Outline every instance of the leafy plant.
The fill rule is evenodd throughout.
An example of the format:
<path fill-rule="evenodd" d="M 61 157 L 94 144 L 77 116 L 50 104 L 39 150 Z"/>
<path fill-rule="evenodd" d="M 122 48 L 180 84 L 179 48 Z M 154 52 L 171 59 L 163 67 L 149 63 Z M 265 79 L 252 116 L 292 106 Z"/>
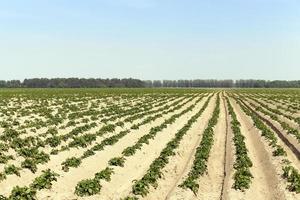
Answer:
<path fill-rule="evenodd" d="M 51 146 L 52 147 L 56 147 L 61 144 L 61 138 L 59 136 L 53 135 L 55 136 L 50 137 L 45 140 L 45 142 Z"/>
<path fill-rule="evenodd" d="M 9 165 L 4 168 L 5 173 L 9 175 L 16 174 L 14 175 L 20 176 L 20 171 L 19 173 L 20 169 L 21 168 L 19 168 L 12 164 L 13 165 Z"/>
<path fill-rule="evenodd" d="M 112 168 L 107 167 L 106 169 L 102 170 L 102 171 L 95 174 L 95 180 L 101 181 L 99 180 L 103 179 L 107 181 L 110 181 L 111 179 L 111 175 L 114 173 Z"/>
<path fill-rule="evenodd" d="M 58 174 L 53 172 L 49 169 L 48 169 L 44 171 L 43 170 L 43 174 L 36 178 L 30 186 L 32 188 L 37 190 L 46 189 L 50 189 L 52 187 L 52 183 L 53 181 L 57 181 Z"/>
<path fill-rule="evenodd" d="M 0 152 L 8 151 L 9 147 L 8 145 L 4 143 L 0 143 Z"/>
<path fill-rule="evenodd" d="M 21 167 L 23 168 L 27 168 L 28 169 L 33 173 L 35 173 L 37 170 L 37 166 L 35 161 L 29 158 L 27 158 L 21 163 Z"/>
<path fill-rule="evenodd" d="M 9 199 L 14 200 L 37 200 L 36 195 L 36 191 L 30 188 L 26 187 L 21 187 L 17 186 L 15 187 L 14 187 L 9 197 Z"/>
<path fill-rule="evenodd" d="M 94 195 L 99 193 L 101 189 L 101 186 L 98 180 L 92 179 L 86 179 L 88 180 L 83 180 L 78 183 L 75 189 L 75 194 L 82 197 L 83 196 L 89 196 Z"/>
<path fill-rule="evenodd" d="M 135 197 L 128 196 L 128 197 L 121 199 L 124 200 L 139 200 L 137 199 L 139 198 Z"/>
<path fill-rule="evenodd" d="M 88 147 L 86 146 L 92 143 L 92 141 L 96 140 L 96 135 L 94 134 L 86 134 L 82 136 L 74 137 L 73 139 L 68 146 L 71 147 Z"/>
<path fill-rule="evenodd" d="M 113 159 L 109 160 L 109 165 L 115 166 L 119 166 L 123 167 L 125 162 L 125 158 L 123 157 L 117 157 L 115 158 L 111 158 Z"/>
<path fill-rule="evenodd" d="M 71 167 L 77 167 L 81 164 L 81 160 L 75 157 L 70 157 L 72 158 L 67 158 L 66 161 L 65 161 L 61 164 L 62 166 L 62 170 L 66 172 L 69 171 L 70 166 Z"/>
<path fill-rule="evenodd" d="M 7 200 L 7 198 L 5 196 L 1 195 L 0 196 L 0 200 Z"/>
<path fill-rule="evenodd" d="M 135 182 L 132 187 L 132 190 L 135 195 L 139 195 L 143 196 L 143 197 L 147 195 L 149 191 L 149 184 L 148 184 L 145 182 L 141 180 L 139 181 L 135 180 L 134 182 Z"/>
<path fill-rule="evenodd" d="M 288 189 L 293 192 L 300 193 L 300 175 L 297 169 L 296 169 L 290 165 L 288 166 L 284 166 L 282 170 L 283 170 L 283 176 L 289 183 Z"/>
<path fill-rule="evenodd" d="M 235 181 L 233 187 L 234 189 L 238 189 L 244 191 L 245 189 L 249 189 L 250 187 L 251 180 L 253 177 L 249 169 L 247 168 L 241 168 L 243 169 L 238 169 L 234 174 L 234 179 Z"/>
<path fill-rule="evenodd" d="M 146 196 L 149 192 L 150 185 L 151 185 L 156 188 L 157 186 L 157 180 L 163 176 L 162 169 L 169 161 L 168 157 L 175 155 L 175 150 L 179 145 L 180 142 L 183 137 L 200 116 L 206 108 L 210 99 L 211 98 L 209 98 L 198 112 L 189 119 L 186 125 L 175 134 L 175 138 L 172 139 L 161 152 L 159 157 L 154 160 L 151 164 L 145 175 L 139 180 L 135 181 L 134 185 L 132 186 L 132 190 L 133 194 L 137 195 Z M 161 130 L 165 125 L 164 123 L 163 126 L 160 126 L 155 129 L 152 129 L 152 132 L 150 130 L 150 133 L 156 133 L 154 132 Z M 175 118 L 170 117 L 170 121 L 168 120 L 164 121 L 167 123 L 173 123 L 173 120 L 177 118 L 178 116 L 174 115 L 177 117 Z"/>
<path fill-rule="evenodd" d="M 3 155 L 0 151 L 0 163 L 5 164 L 10 160 L 14 159 L 15 158 L 11 155 L 7 156 L 8 155 Z"/>
<path fill-rule="evenodd" d="M 186 179 L 179 186 L 179 187 L 184 188 L 188 188 L 196 194 L 198 190 L 199 186 L 199 185 L 196 181 L 199 177 L 199 176 L 203 175 L 207 168 L 207 161 L 209 156 L 210 150 L 213 144 L 213 138 L 214 132 L 213 127 L 217 124 L 219 116 L 220 110 L 220 98 L 218 94 L 216 105 L 211 118 L 209 121 L 207 126 L 203 133 L 202 139 L 199 146 L 198 146 L 196 150 L 195 157 L 192 167 Z"/>
<path fill-rule="evenodd" d="M 0 182 L 6 179 L 6 174 L 1 172 L 0 173 Z"/>
<path fill-rule="evenodd" d="M 90 149 L 84 152 L 82 157 L 81 158 L 83 159 L 89 157 L 96 154 L 95 153 L 93 150 Z"/>
<path fill-rule="evenodd" d="M 233 139 L 236 150 L 236 159 L 234 165 L 234 169 L 236 170 L 234 174 L 234 181 L 233 188 L 237 190 L 241 190 L 244 191 L 245 189 L 249 189 L 251 181 L 253 177 L 250 171 L 250 166 L 251 168 L 253 164 L 248 155 L 248 151 L 246 147 L 244 134 L 242 135 L 240 127 L 241 126 L 239 121 L 238 120 L 233 108 L 230 103 L 229 99 L 227 97 L 227 102 L 229 113 L 231 117 L 231 128 L 232 130 L 234 135 Z"/>
<path fill-rule="evenodd" d="M 285 156 L 288 154 L 286 152 L 282 147 L 278 146 L 274 152 L 273 150 L 273 156 Z"/>

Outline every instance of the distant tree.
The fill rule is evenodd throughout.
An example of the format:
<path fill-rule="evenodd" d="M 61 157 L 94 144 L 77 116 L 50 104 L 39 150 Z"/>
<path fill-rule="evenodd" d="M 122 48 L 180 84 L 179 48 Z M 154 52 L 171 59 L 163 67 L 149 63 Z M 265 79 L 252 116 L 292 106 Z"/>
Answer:
<path fill-rule="evenodd" d="M 18 88 L 22 87 L 27 88 L 103 88 L 108 87 L 113 88 L 117 87 L 124 88 L 124 87 L 129 88 L 156 87 L 170 87 L 191 88 L 189 87 L 198 88 L 198 87 L 205 88 L 229 88 L 233 87 L 242 88 L 300 88 L 300 80 L 291 81 L 273 80 L 275 81 L 257 80 L 252 79 L 244 80 L 238 80 L 234 81 L 229 79 L 229 80 L 202 79 L 186 80 L 156 80 L 152 81 L 150 80 L 144 81 L 137 79 L 128 78 L 122 79 L 115 78 L 111 79 L 91 78 L 87 79 L 83 78 L 55 78 L 51 79 L 43 78 L 34 78 L 32 79 L 26 79 L 22 82 L 18 80 L 0 81 L 0 88 Z"/>
<path fill-rule="evenodd" d="M 162 82 L 159 80 L 154 80 L 153 83 L 153 87 L 162 87 Z"/>

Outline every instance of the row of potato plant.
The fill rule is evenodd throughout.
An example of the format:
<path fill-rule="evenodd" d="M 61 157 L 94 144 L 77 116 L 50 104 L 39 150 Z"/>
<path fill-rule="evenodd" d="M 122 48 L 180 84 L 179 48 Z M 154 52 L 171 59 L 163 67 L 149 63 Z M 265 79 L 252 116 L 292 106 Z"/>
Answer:
<path fill-rule="evenodd" d="M 272 154 L 274 156 L 281 156 L 283 157 L 282 162 L 282 176 L 287 182 L 289 191 L 293 192 L 300 193 L 300 174 L 298 169 L 294 167 L 291 163 L 286 157 L 287 154 L 283 148 L 278 144 L 277 143 L 277 139 L 273 131 L 270 130 L 259 118 L 255 112 L 252 112 L 241 101 L 241 100 L 237 99 L 237 103 L 238 103 L 245 113 L 251 117 L 253 121 L 255 126 L 261 131 L 261 135 L 265 137 L 269 142 L 269 144 L 274 150 Z"/>
<path fill-rule="evenodd" d="M 49 169 L 43 171 L 41 175 L 34 179 L 32 183 L 31 183 L 28 188 L 27 186 L 22 187 L 16 186 L 12 189 L 11 193 L 8 198 L 0 194 L 0 200 L 37 200 L 37 191 L 44 189 L 51 189 L 53 182 L 56 181 L 59 176 L 58 174 L 54 172 Z"/>
<path fill-rule="evenodd" d="M 256 105 L 250 102 L 249 104 L 253 107 L 258 111 L 268 116 L 273 120 L 278 122 L 284 130 L 286 130 L 288 134 L 294 135 L 300 144 L 300 134 L 299 130 L 296 129 L 290 126 L 289 124 L 282 120 L 281 121 L 277 115 L 281 115 L 276 112 L 273 111 L 276 109 L 273 109 L 269 108 L 269 106 L 260 102 L 256 101 L 261 106 L 256 106 Z M 273 114 L 274 113 L 276 114 Z"/>
<path fill-rule="evenodd" d="M 228 98 L 226 99 L 227 103 L 229 115 L 231 116 L 231 129 L 233 133 L 233 141 L 235 148 L 235 158 L 234 167 L 235 171 L 234 176 L 234 182 L 233 187 L 234 189 L 238 189 L 244 191 L 245 189 L 249 189 L 253 176 L 252 175 L 250 169 L 253 165 L 252 161 L 248 155 L 248 151 L 245 142 L 245 137 L 241 132 L 240 126 L 241 126 L 240 122 L 239 122 L 232 106 Z"/>
<path fill-rule="evenodd" d="M 103 150 L 105 146 L 114 144 L 130 132 L 131 131 L 127 129 L 127 130 L 122 131 L 118 134 L 105 139 L 100 143 L 98 143 L 93 146 L 84 152 L 82 156 L 78 157 L 79 158 L 74 157 L 71 159 L 81 160 L 86 159 L 86 158 L 95 154 L 95 151 L 99 151 Z M 152 120 L 148 120 L 148 118 L 147 118 L 141 123 L 135 124 L 135 128 L 136 126 L 137 128 L 146 123 L 149 123 L 157 118 L 161 117 L 161 114 L 157 114 L 154 119 L 152 116 L 148 117 Z M 187 101 L 182 104 L 180 104 L 168 110 L 168 112 L 173 112 L 178 109 L 179 109 L 189 102 L 190 101 Z M 63 162 L 62 165 L 63 168 L 69 169 L 69 167 L 74 167 L 68 164 L 70 163 L 68 162 Z M 201 99 L 200 97 L 198 101 Z M 80 165 L 80 164 L 78 166 L 74 166 L 77 167 Z"/>
<path fill-rule="evenodd" d="M 180 187 L 185 189 L 189 189 L 195 194 L 196 194 L 199 188 L 198 180 L 200 176 L 201 176 L 206 172 L 207 168 L 207 162 L 209 157 L 210 151 L 213 145 L 214 139 L 213 140 L 214 134 L 214 128 L 218 121 L 220 112 L 220 98 L 219 93 L 218 95 L 215 107 L 212 116 L 209 120 L 207 126 L 203 132 L 201 141 L 199 145 L 196 150 L 193 163 L 191 168 L 187 176 L 179 186 Z"/>
<path fill-rule="evenodd" d="M 261 135 L 268 141 L 269 145 L 273 147 L 275 150 L 273 151 L 273 155 L 276 156 L 285 156 L 286 154 L 285 150 L 278 144 L 278 138 L 277 138 L 275 133 L 263 122 L 255 112 L 253 112 L 246 107 L 245 104 L 242 103 L 241 99 L 236 98 L 237 103 L 238 103 L 244 112 L 249 116 L 250 116 L 253 122 L 255 127 L 261 131 Z"/>
<path fill-rule="evenodd" d="M 39 153 L 37 149 L 38 147 L 45 146 L 43 145 L 36 145 L 34 146 L 36 147 L 27 149 L 25 148 L 21 148 L 20 151 L 23 152 L 29 152 L 26 155 L 25 160 L 21 163 L 21 167 L 23 168 L 27 168 L 28 169 L 34 173 L 37 171 L 37 164 L 44 163 L 46 163 L 49 159 L 49 155 L 44 153 L 44 152 Z M 110 124 L 103 127 L 95 134 L 88 134 L 81 136 L 73 137 L 73 141 L 69 144 L 68 148 L 64 148 L 64 150 L 66 150 L 71 147 L 86 147 L 88 143 L 89 145 L 93 139 L 94 141 L 96 136 L 102 135 L 107 132 L 111 132 L 115 130 L 115 125 Z M 62 138 L 57 136 L 57 130 L 55 129 L 49 129 L 47 132 L 57 138 L 55 140 L 51 140 L 50 144 L 54 144 L 51 146 L 56 146 L 57 142 L 58 144 Z M 0 155 L 0 159 L 1 158 L 6 161 L 10 159 L 11 159 L 11 157 Z M 1 173 L 1 176 L 0 181 L 5 179 L 6 177 L 4 173 Z M 40 161 L 36 159 L 33 159 L 32 156 L 42 158 L 43 162 Z M 15 168 L 16 174 L 21 169 L 14 166 L 9 166 Z M 52 150 L 51 154 L 57 154 L 59 151 Z M 82 127 L 88 127 L 82 130 L 89 130 L 89 127 L 89 126 L 85 125 Z M 74 133 L 74 130 L 78 130 L 78 128 L 76 128 L 70 132 Z M 179 104 L 179 101 L 174 102 Z M 120 122 L 118 122 L 117 125 L 120 125 Z M 25 153 L 23 153 L 19 155 L 23 155 Z M 68 160 L 67 163 L 69 163 Z"/>
<path fill-rule="evenodd" d="M 295 107 L 295 102 L 294 102 L 290 99 L 286 100 L 281 98 L 283 97 L 281 96 L 274 96 L 256 95 L 252 95 L 250 96 L 256 99 L 260 99 L 271 105 L 276 105 L 276 107 L 278 110 L 279 112 L 281 109 L 281 114 L 283 111 L 283 114 L 288 113 L 293 114 L 291 115 L 299 113 L 300 104 L 297 104 L 297 102 Z M 295 122 L 299 124 L 300 122 L 300 117 L 297 117 L 293 120 L 295 120 Z M 247 96 L 249 96 L 248 94 Z M 288 117 L 290 117 L 289 115 Z M 292 115 L 291 117 L 293 117 Z"/>
<path fill-rule="evenodd" d="M 66 159 L 68 160 L 64 161 L 73 167 L 75 167 L 79 166 L 80 162 L 81 164 L 81 160 L 76 159 L 72 158 L 70 159 Z M 34 196 L 36 192 L 32 190 L 31 189 L 29 193 L 32 194 L 34 194 Z M 102 132 L 103 131 L 108 131 L 108 130 L 107 128 L 103 128 Z M 66 168 L 63 167 L 63 170 L 67 171 L 68 170 L 66 166 Z M 17 187 L 15 188 L 20 188 L 20 190 L 22 190 L 23 192 L 24 188 Z M 122 133 L 127 133 L 130 131 L 126 131 L 124 132 L 124 131 Z M 14 189 L 12 193 L 15 193 L 15 191 Z"/>
<path fill-rule="evenodd" d="M 169 118 L 164 121 L 161 125 L 151 128 L 150 132 L 147 134 L 143 136 L 137 141 L 135 145 L 134 145 L 129 149 L 134 149 L 130 154 L 124 155 L 124 152 L 127 152 L 128 147 L 122 152 L 123 156 L 121 157 L 116 157 L 109 160 L 108 165 L 113 166 L 124 167 L 124 164 L 126 160 L 125 156 L 131 156 L 136 153 L 136 150 L 141 149 L 143 143 L 144 144 L 149 144 L 149 139 L 153 139 L 157 133 L 161 131 L 165 128 L 170 124 L 174 123 L 176 119 L 193 109 L 203 97 L 200 97 L 197 101 L 190 106 L 179 113 L 178 114 L 174 114 Z M 96 174 L 109 174 L 109 176 L 114 173 L 113 168 L 107 168 L 95 174 L 95 177 L 92 179 L 87 179 L 80 181 L 77 185 L 75 189 L 75 194 L 79 196 L 89 196 L 94 195 L 100 193 L 100 191 L 102 187 L 100 181 L 102 179 Z M 103 179 L 110 182 L 110 178 L 101 178 Z M 137 147 L 136 144 L 140 144 Z"/>
<path fill-rule="evenodd" d="M 160 156 L 153 161 L 150 166 L 145 175 L 140 179 L 135 181 L 134 185 L 132 187 L 132 193 L 135 195 L 140 195 L 144 197 L 145 196 L 149 193 L 150 186 L 152 186 L 156 188 L 158 183 L 157 184 L 158 179 L 162 178 L 163 174 L 162 170 L 169 162 L 169 157 L 174 156 L 175 154 L 176 149 L 178 148 L 183 137 L 190 129 L 192 126 L 202 114 L 207 107 L 212 96 L 204 103 L 204 104 L 197 113 L 193 115 L 181 129 L 175 133 L 175 137 L 170 141 L 167 143 L 165 148 L 161 151 Z"/>

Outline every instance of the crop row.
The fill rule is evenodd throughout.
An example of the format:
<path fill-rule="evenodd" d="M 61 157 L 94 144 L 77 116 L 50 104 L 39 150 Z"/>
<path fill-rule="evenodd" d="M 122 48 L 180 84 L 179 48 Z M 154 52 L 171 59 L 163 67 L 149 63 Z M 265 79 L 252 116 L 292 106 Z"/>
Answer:
<path fill-rule="evenodd" d="M 210 97 L 199 111 L 189 119 L 187 123 L 176 133 L 175 132 L 175 137 L 169 142 L 167 144 L 165 148 L 161 151 L 160 156 L 153 161 L 150 166 L 145 175 L 139 180 L 135 181 L 134 185 L 132 187 L 132 192 L 135 196 L 136 195 L 146 196 L 149 192 L 150 185 L 151 185 L 156 188 L 157 184 L 157 180 L 162 177 L 162 170 L 169 162 L 169 157 L 170 157 L 175 155 L 175 151 L 178 147 L 183 137 L 197 120 L 202 114 L 207 107 L 211 98 L 212 97 Z"/>
<path fill-rule="evenodd" d="M 278 109 L 282 110 L 286 113 L 287 112 L 294 114 L 298 113 L 300 106 L 299 107 L 299 102 L 295 101 L 299 99 L 299 97 L 286 97 L 283 95 L 274 95 L 270 96 L 262 95 L 250 95 L 255 98 L 262 99 L 266 102 L 272 105 L 274 105 L 275 104 Z"/>
<path fill-rule="evenodd" d="M 296 129 L 292 127 L 287 123 L 284 121 L 279 119 L 278 114 L 278 112 L 274 112 L 275 109 L 272 109 L 267 105 L 260 102 L 258 103 L 262 106 L 257 106 L 250 102 L 250 105 L 256 109 L 258 111 L 259 111 L 264 114 L 268 116 L 272 119 L 278 122 L 284 130 L 286 130 L 288 134 L 292 134 L 298 141 L 300 144 L 300 132 Z M 289 119 L 291 119 L 290 117 Z M 273 114 L 274 113 L 276 114 Z"/>
<path fill-rule="evenodd" d="M 116 137 L 113 137 L 105 139 L 102 144 L 103 146 L 111 144 L 117 141 L 119 141 L 117 140 L 125 135 L 131 131 L 127 130 L 125 131 L 121 131 L 119 135 L 116 135 L 115 135 Z M 171 109 L 167 110 L 169 112 L 166 112 L 166 110 L 163 110 L 164 113 L 172 112 L 180 108 L 191 100 L 190 98 L 189 100 L 184 103 L 185 104 L 178 105 Z M 79 166 L 78 161 L 75 160 L 77 159 L 67 159 L 66 162 L 72 163 L 69 165 L 78 166 Z M 84 155 L 83 154 L 83 158 L 87 157 L 94 154 L 91 150 L 90 151 L 86 151 Z M 94 151 L 95 149 L 99 150 L 100 146 L 98 145 L 93 147 L 95 147 Z M 12 170 L 10 171 L 15 171 L 15 173 L 18 173 L 17 170 Z M 158 114 L 155 116 L 159 117 L 162 115 Z M 152 122 L 147 120 L 146 121 L 145 123 Z M 66 168 L 63 164 L 63 169 L 65 170 Z M 161 109 L 165 109 L 167 107 L 164 107 Z M 153 120 L 155 119 L 151 117 L 152 121 Z M 199 100 L 197 102 L 201 100 L 199 98 Z M 30 163 L 27 165 L 31 165 Z M 33 170 L 35 171 L 34 167 Z M 172 106 L 174 106 L 173 104 Z M 119 138 L 118 137 L 119 136 Z"/>
<path fill-rule="evenodd" d="M 95 154 L 95 151 L 99 151 L 103 150 L 105 146 L 114 144 L 130 132 L 130 130 L 128 129 L 123 131 L 122 131 L 118 134 L 105 139 L 100 143 L 96 144 L 84 152 L 82 156 L 78 158 L 73 157 L 72 159 L 80 160 L 80 162 L 84 159 L 91 156 Z M 142 123 L 140 123 L 133 125 L 135 129 L 158 118 L 161 117 L 161 114 L 158 114 L 153 117 L 151 116 L 142 121 Z M 179 109 L 189 102 L 188 100 L 187 102 L 178 105 L 164 112 L 166 112 L 165 114 L 173 112 Z M 69 163 L 67 158 L 66 162 L 64 162 L 62 163 L 62 167 L 65 168 L 74 167 L 70 164 Z M 203 98 L 199 98 L 197 101 L 197 102 L 201 100 Z M 175 113 L 173 116 L 176 115 Z M 191 107 L 190 105 L 189 109 Z M 74 166 L 77 167 L 79 166 Z"/>
<path fill-rule="evenodd" d="M 72 157 L 65 160 L 62 164 L 62 168 L 64 171 L 68 171 L 70 167 L 78 167 L 81 163 L 82 160 L 86 158 L 95 154 L 95 151 L 99 151 L 104 149 L 105 146 L 114 144 L 120 139 L 130 132 L 130 130 L 128 129 L 124 131 L 121 131 L 118 135 L 114 135 L 104 140 L 99 144 L 97 144 L 90 149 L 84 152 L 83 154 L 80 158 Z M 170 112 L 173 112 L 179 109 L 192 100 L 194 98 L 190 98 L 190 99 L 183 103 L 175 106 L 168 110 L 167 110 L 162 111 L 166 113 Z M 193 108 L 194 104 L 183 111 L 182 112 L 187 111 L 185 110 L 189 109 Z M 196 102 L 195 104 L 199 102 L 203 97 L 200 97 Z M 143 121 L 147 121 L 144 123 L 147 123 L 152 122 L 146 119 Z M 162 115 L 158 114 L 157 113 L 157 117 L 159 117 Z M 150 118 L 154 120 L 151 115 Z"/>
<path fill-rule="evenodd" d="M 143 144 L 149 144 L 149 140 L 154 138 L 156 134 L 164 129 L 170 124 L 174 123 L 177 118 L 192 110 L 202 98 L 199 98 L 195 103 L 182 111 L 180 113 L 172 115 L 172 116 L 164 121 L 161 125 L 154 127 L 152 127 L 149 133 L 141 137 L 136 143 L 136 144 L 130 147 L 126 148 L 123 152 L 123 157 L 119 157 L 113 158 L 110 160 L 108 164 L 112 166 L 116 166 L 123 167 L 126 159 L 125 157 L 127 156 L 131 156 L 135 154 L 137 150 L 141 149 Z M 113 168 L 107 168 L 95 174 L 95 177 L 92 179 L 88 179 L 80 181 L 77 185 L 75 189 L 75 194 L 76 194 L 80 196 L 88 196 L 96 194 L 100 192 L 101 188 L 100 180 L 99 179 L 97 175 L 98 174 L 108 174 L 107 172 L 109 171 L 109 175 L 113 174 Z M 108 181 L 111 179 L 107 178 L 102 178 Z"/>
<path fill-rule="evenodd" d="M 30 170 L 34 173 L 36 172 L 37 168 L 37 164 L 44 163 L 45 163 L 50 160 L 49 159 L 49 155 L 43 152 L 38 150 L 38 147 L 45 146 L 43 145 L 35 145 L 35 147 L 33 148 L 25 148 L 22 146 L 18 146 L 17 152 L 21 155 L 25 157 L 25 159 L 21 164 L 22 168 L 26 168 Z M 97 136 L 101 136 L 105 133 L 114 131 L 116 126 L 118 124 L 117 122 L 115 126 L 114 124 L 109 124 L 103 127 L 95 134 L 88 134 L 81 136 L 73 136 L 73 141 L 65 148 L 62 150 L 66 150 L 72 147 L 85 147 L 89 144 L 96 139 Z M 57 131 L 49 128 L 48 132 L 53 135 L 53 138 L 57 138 L 51 140 L 50 144 L 54 144 L 51 146 L 56 146 L 55 144 L 59 143 L 62 138 L 57 136 L 56 137 Z M 12 159 L 11 156 L 6 156 L 1 154 L 0 157 L 0 161 L 6 162 L 10 159 Z M 80 129 L 82 130 L 80 131 L 89 129 L 89 125 L 87 125 L 83 126 L 88 128 Z M 166 107 L 162 107 L 160 111 L 165 111 Z M 175 105 L 179 102 L 177 101 L 170 105 L 173 106 Z M 5 134 L 1 136 L 3 136 L 7 137 L 11 140 L 11 137 L 9 137 Z M 7 145 L 5 146 L 1 146 L 7 150 Z M 19 170 L 20 168 L 18 168 L 13 165 L 15 169 Z M 3 175 L 1 180 L 5 179 L 5 176 Z M 52 150 L 52 154 L 54 154 L 55 150 Z M 77 128 L 70 132 L 74 132 L 74 130 L 78 130 Z M 15 135 L 11 134 L 9 135 L 13 136 Z M 15 134 L 16 136 L 17 138 L 17 134 Z"/>
<path fill-rule="evenodd" d="M 1 195 L 0 196 L 0 200 L 35 200 L 37 199 L 36 192 L 43 189 L 51 189 L 53 181 L 57 181 L 57 177 L 60 176 L 56 173 L 55 173 L 49 169 L 43 171 L 42 175 L 34 179 L 34 180 L 30 186 L 28 187 L 20 187 L 18 186 L 14 187 L 9 197 L 5 197 Z"/>
<path fill-rule="evenodd" d="M 233 108 L 228 98 L 227 99 L 227 103 L 229 114 L 231 117 L 231 127 L 233 134 L 233 140 L 235 148 L 235 157 L 236 155 L 234 166 L 235 171 L 234 176 L 234 183 L 233 188 L 241 190 L 244 190 L 249 188 L 253 177 L 250 171 L 250 169 L 253 165 L 251 160 L 248 155 L 248 151 L 245 142 L 245 137 L 241 132 L 240 126 L 241 126 L 239 121 L 238 120 Z"/>
<path fill-rule="evenodd" d="M 216 103 L 212 116 L 209 121 L 207 126 L 203 133 L 201 142 L 200 143 L 196 150 L 195 157 L 193 162 L 192 167 L 184 181 L 178 186 L 185 189 L 189 189 L 195 193 L 196 194 L 199 188 L 199 184 L 197 182 L 198 178 L 204 174 L 207 169 L 207 162 L 209 157 L 210 151 L 213 145 L 214 139 L 213 140 L 214 134 L 214 128 L 218 121 L 220 110 L 220 98 L 218 93 L 218 95 Z"/>
<path fill-rule="evenodd" d="M 237 102 L 246 114 L 251 117 L 253 121 L 255 126 L 261 131 L 261 135 L 265 137 L 269 143 L 269 144 L 274 150 L 272 154 L 274 156 L 281 156 L 283 157 L 282 162 L 282 173 L 283 171 L 282 177 L 286 179 L 288 183 L 289 184 L 288 189 L 293 192 L 300 193 L 300 174 L 298 170 L 292 165 L 290 161 L 285 158 L 287 154 L 283 148 L 278 144 L 277 143 L 277 138 L 272 130 L 269 129 L 259 118 L 255 112 L 251 112 L 241 101 L 241 100 L 237 99 Z"/>

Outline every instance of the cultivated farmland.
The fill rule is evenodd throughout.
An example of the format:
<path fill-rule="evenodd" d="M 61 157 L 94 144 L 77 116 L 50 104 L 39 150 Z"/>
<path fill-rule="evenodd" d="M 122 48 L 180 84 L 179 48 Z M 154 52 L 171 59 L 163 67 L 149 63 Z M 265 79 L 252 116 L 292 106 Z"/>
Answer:
<path fill-rule="evenodd" d="M 220 89 L 58 89 L 8 89 L 0 91 L 0 200 L 11 199 L 69 200 L 74 199 L 122 199 L 127 200 L 144 199 L 155 200 L 160 199 L 181 200 L 205 199 L 300 199 L 300 90 L 258 89 L 245 90 L 233 89 L 224 90 Z"/>

